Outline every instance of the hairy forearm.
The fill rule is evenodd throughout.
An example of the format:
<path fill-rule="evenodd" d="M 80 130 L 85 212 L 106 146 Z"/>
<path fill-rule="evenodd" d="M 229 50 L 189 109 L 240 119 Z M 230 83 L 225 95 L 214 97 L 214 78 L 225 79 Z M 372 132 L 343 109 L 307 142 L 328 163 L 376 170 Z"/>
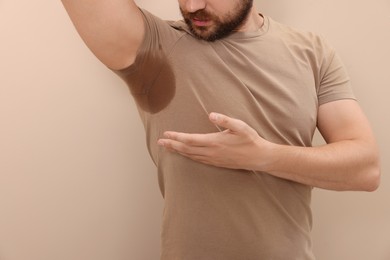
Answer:
<path fill-rule="evenodd" d="M 268 151 L 268 163 L 259 165 L 258 169 L 266 172 L 272 175 L 316 187 L 333 190 L 358 190 L 373 191 L 378 187 L 380 171 L 378 151 L 375 144 L 368 142 L 357 140 L 346 140 L 317 147 L 297 147 L 271 144 Z"/>

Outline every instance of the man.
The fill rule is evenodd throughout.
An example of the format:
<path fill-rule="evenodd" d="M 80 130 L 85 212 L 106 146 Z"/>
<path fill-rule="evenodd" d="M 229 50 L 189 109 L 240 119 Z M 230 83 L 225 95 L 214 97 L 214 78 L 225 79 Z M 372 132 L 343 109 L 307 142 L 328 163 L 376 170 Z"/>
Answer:
<path fill-rule="evenodd" d="M 64 5 L 84 41 L 99 59 L 126 81 L 137 104 L 147 135 L 147 144 L 152 158 L 158 169 L 159 184 L 165 200 L 162 230 L 162 260 L 238 259 L 313 259 L 310 234 L 312 222 L 310 208 L 310 199 L 312 187 L 334 190 L 356 190 L 373 191 L 378 187 L 380 174 L 378 150 L 368 122 L 354 98 L 346 72 L 334 50 L 321 38 L 313 34 L 297 31 L 260 14 L 253 5 L 253 0 L 178 0 L 185 21 L 165 22 L 144 10 L 140 10 L 132 0 L 63 0 Z M 318 147 L 311 147 L 311 140 L 317 126 L 328 144 Z"/>

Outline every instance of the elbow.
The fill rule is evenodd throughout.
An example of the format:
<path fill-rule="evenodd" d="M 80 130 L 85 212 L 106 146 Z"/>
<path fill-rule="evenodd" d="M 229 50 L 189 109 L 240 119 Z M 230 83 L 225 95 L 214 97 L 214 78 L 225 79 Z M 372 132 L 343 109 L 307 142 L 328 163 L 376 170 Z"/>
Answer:
<path fill-rule="evenodd" d="M 372 171 L 370 174 L 369 179 L 367 182 L 365 191 L 370 192 L 376 191 L 379 188 L 380 184 L 381 174 L 380 167 L 376 168 L 378 169 Z"/>
<path fill-rule="evenodd" d="M 376 156 L 376 157 L 369 166 L 368 166 L 364 172 L 364 177 L 362 178 L 361 185 L 361 189 L 362 191 L 371 192 L 375 191 L 379 188 L 380 184 L 381 176 L 381 172 L 380 161 L 379 156 Z"/>

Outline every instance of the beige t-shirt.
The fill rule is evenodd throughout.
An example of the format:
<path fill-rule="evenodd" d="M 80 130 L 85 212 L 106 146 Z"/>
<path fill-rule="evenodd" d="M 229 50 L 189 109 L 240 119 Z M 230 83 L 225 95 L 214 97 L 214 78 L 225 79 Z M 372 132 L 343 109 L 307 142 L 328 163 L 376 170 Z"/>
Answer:
<path fill-rule="evenodd" d="M 192 133 L 207 133 L 219 131 L 208 119 L 209 112 L 219 112 L 244 121 L 256 130 L 260 136 L 275 143 L 299 146 L 310 146 L 316 126 L 319 105 L 336 100 L 354 98 L 346 72 L 338 57 L 323 39 L 314 34 L 301 32 L 276 22 L 266 16 L 264 26 L 256 32 L 237 32 L 221 40 L 210 42 L 198 40 L 191 35 L 183 21 L 173 22 L 162 21 L 144 10 L 146 34 L 134 64 L 128 68 L 117 72 L 127 83 L 136 102 L 145 128 L 149 152 L 158 169 L 158 180 L 165 203 L 162 224 L 162 245 L 161 260 L 205 260 L 314 259 L 310 235 L 312 224 L 310 205 L 312 187 L 271 176 L 266 173 L 219 168 L 198 163 L 180 155 L 171 153 L 157 146 L 157 140 L 168 130 Z"/>

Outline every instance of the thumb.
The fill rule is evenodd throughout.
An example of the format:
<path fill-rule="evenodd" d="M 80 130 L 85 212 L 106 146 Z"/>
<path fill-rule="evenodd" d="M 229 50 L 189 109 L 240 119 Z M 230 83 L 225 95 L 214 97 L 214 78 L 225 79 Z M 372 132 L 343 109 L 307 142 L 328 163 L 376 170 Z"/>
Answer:
<path fill-rule="evenodd" d="M 245 127 L 247 126 L 243 121 L 233 118 L 229 117 L 225 115 L 213 112 L 209 114 L 209 117 L 210 121 L 217 125 L 226 129 L 228 129 L 234 132 L 240 132 L 244 131 Z"/>

